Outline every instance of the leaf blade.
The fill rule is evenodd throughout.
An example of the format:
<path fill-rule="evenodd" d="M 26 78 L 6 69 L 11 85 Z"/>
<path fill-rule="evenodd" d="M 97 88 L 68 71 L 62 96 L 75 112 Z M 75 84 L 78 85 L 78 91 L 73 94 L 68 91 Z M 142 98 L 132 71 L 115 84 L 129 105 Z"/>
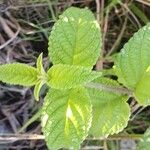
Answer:
<path fill-rule="evenodd" d="M 18 63 L 14 63 L 12 64 L 5 64 L 0 66 L 0 80 L 6 83 L 18 85 L 28 86 L 32 86 L 36 84 L 37 80 L 37 72 L 36 68 L 30 66 L 25 64 Z"/>
<path fill-rule="evenodd" d="M 48 70 L 47 75 L 48 75 L 47 84 L 53 88 L 58 89 L 69 89 L 77 87 L 81 85 L 83 85 L 91 81 L 100 76 L 101 76 L 101 72 L 99 72 L 91 71 L 90 69 L 78 66 L 73 66 L 75 65 L 69 66 L 71 65 L 66 65 L 58 64 L 60 65 L 55 65 Z"/>
<path fill-rule="evenodd" d="M 109 135 L 111 135 L 119 132 L 123 130 L 127 125 L 129 119 L 130 113 L 130 109 L 128 104 L 126 103 L 127 97 L 126 95 L 119 94 L 116 92 L 112 90 L 113 91 L 106 91 L 105 87 L 101 90 L 94 88 L 88 88 L 88 91 L 91 98 L 91 100 L 93 107 L 93 118 L 92 125 L 90 129 L 90 134 L 91 134 L 97 137 L 106 137 Z M 99 78 L 94 81 L 94 82 L 103 85 L 107 85 L 105 86 L 113 88 L 117 87 L 121 87 L 120 86 L 116 81 L 110 79 L 104 78 Z"/>
<path fill-rule="evenodd" d="M 86 137 L 88 133 L 89 128 L 91 124 L 91 105 L 89 97 L 86 90 L 83 88 L 78 88 L 80 89 L 66 90 L 59 90 L 51 89 L 47 95 L 43 106 L 42 128 L 44 134 L 49 148 L 56 149 L 63 148 L 63 147 L 67 148 L 71 148 L 78 149 L 80 144 Z"/>
<path fill-rule="evenodd" d="M 123 83 L 123 84 L 131 89 L 135 90 L 136 85 L 141 78 L 143 74 L 147 68 L 150 64 L 150 53 L 149 49 L 150 45 L 150 38 L 149 40 L 150 34 L 150 24 L 148 24 L 142 28 L 136 33 L 134 35 L 125 45 L 118 56 L 115 62 L 115 70 L 119 78 L 119 82 Z"/>
<path fill-rule="evenodd" d="M 36 101 L 39 101 L 39 97 L 41 89 L 46 82 L 47 78 L 47 75 L 44 69 L 43 64 L 43 53 L 41 53 L 37 59 L 36 65 L 38 74 L 38 80 L 36 84 L 35 83 L 34 92 L 34 96 Z"/>
<path fill-rule="evenodd" d="M 139 83 L 137 85 L 134 93 L 137 100 L 139 104 L 143 105 L 144 106 L 150 105 L 150 91 L 149 93 L 150 87 L 150 67 L 148 67 L 148 68 L 145 72 Z"/>
<path fill-rule="evenodd" d="M 100 54 L 100 50 L 102 42 L 101 41 L 101 37 L 100 30 L 99 26 L 90 10 L 86 9 L 81 9 L 73 7 L 72 7 L 68 9 L 59 17 L 59 19 L 54 26 L 52 30 L 51 34 L 49 38 L 49 55 L 54 65 L 55 64 L 69 64 L 85 66 L 91 68 L 96 62 Z"/>

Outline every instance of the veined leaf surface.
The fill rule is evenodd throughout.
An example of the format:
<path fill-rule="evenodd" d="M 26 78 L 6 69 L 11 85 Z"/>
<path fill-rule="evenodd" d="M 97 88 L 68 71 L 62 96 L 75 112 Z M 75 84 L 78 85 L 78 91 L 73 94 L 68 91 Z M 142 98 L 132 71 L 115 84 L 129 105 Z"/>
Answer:
<path fill-rule="evenodd" d="M 44 69 L 43 64 L 43 53 L 41 53 L 38 58 L 36 64 L 38 75 L 38 81 L 37 81 L 35 86 L 34 89 L 34 96 L 36 101 L 39 101 L 39 96 L 41 89 L 46 82 L 47 76 L 47 75 Z"/>
<path fill-rule="evenodd" d="M 90 69 L 78 66 L 71 65 L 65 65 L 59 64 L 61 65 L 55 65 L 49 69 L 49 71 L 47 73 L 48 76 L 47 83 L 50 87 L 57 89 L 69 89 L 74 88 L 78 86 L 83 85 L 91 81 L 100 76 L 101 76 L 101 74 L 100 72 L 92 71 Z"/>
<path fill-rule="evenodd" d="M 50 149 L 56 149 L 63 148 L 76 149 L 78 150 L 79 148 L 80 143 L 85 139 L 88 134 L 88 131 L 91 125 L 91 120 L 92 118 L 91 113 L 92 109 L 90 99 L 86 89 L 82 88 L 77 88 L 79 89 L 65 90 L 60 90 L 50 89 L 45 99 L 44 106 L 43 104 L 42 123 L 42 128 L 47 144 Z"/>
<path fill-rule="evenodd" d="M 2 81 L 6 83 L 18 85 L 28 86 L 32 86 L 36 84 L 37 80 L 37 72 L 36 68 L 30 66 L 25 64 L 18 63 L 14 63 L 12 64 L 8 64 L 0 65 L 0 81 Z"/>
<path fill-rule="evenodd" d="M 148 68 L 145 72 L 143 76 L 139 82 L 136 87 L 135 94 L 135 96 L 137 100 L 139 103 L 140 104 L 145 106 L 150 105 L 150 67 L 148 67 Z"/>
<path fill-rule="evenodd" d="M 145 81 L 142 79 L 144 74 L 145 74 L 146 69 L 150 66 L 150 23 L 148 24 L 142 28 L 136 33 L 134 35 L 125 45 L 120 54 L 119 54 L 115 63 L 115 70 L 118 77 L 119 82 L 123 83 L 124 85 L 132 90 L 137 94 L 137 89 L 136 91 L 137 86 L 141 86 Z M 143 99 L 143 98 L 140 100 L 141 99 L 137 99 L 142 105 L 142 102 L 145 106 L 146 104 L 147 99 Z M 143 89 L 140 88 L 140 90 L 143 90 L 139 93 L 143 93 L 141 92 L 144 91 L 144 94 L 148 95 L 149 91 L 150 90 L 146 91 L 143 87 Z M 142 95 L 139 97 L 144 97 Z"/>
<path fill-rule="evenodd" d="M 106 137 L 109 135 L 111 135 L 119 132 L 123 130 L 127 125 L 129 118 L 130 114 L 130 110 L 129 106 L 126 102 L 127 100 L 127 96 L 120 94 L 117 93 L 117 89 L 113 91 L 113 89 L 111 92 L 110 88 L 120 88 L 119 84 L 116 82 L 112 80 L 105 78 L 99 78 L 94 81 L 94 82 L 99 84 L 103 87 L 101 91 L 99 89 L 93 88 L 89 88 L 88 91 L 91 98 L 91 100 L 93 107 L 93 114 L 92 125 L 90 131 L 91 134 L 97 137 L 101 136 L 105 136 Z"/>
<path fill-rule="evenodd" d="M 52 30 L 49 40 L 49 55 L 54 65 L 55 64 L 63 64 L 78 65 L 85 66 L 91 68 L 96 62 L 100 54 L 100 50 L 102 42 L 101 43 L 101 38 L 100 29 L 98 24 L 96 21 L 94 16 L 91 11 L 86 8 L 87 9 L 81 9 L 73 7 L 66 9 L 66 11 L 61 15 L 60 15 L 59 19 L 55 24 Z"/>

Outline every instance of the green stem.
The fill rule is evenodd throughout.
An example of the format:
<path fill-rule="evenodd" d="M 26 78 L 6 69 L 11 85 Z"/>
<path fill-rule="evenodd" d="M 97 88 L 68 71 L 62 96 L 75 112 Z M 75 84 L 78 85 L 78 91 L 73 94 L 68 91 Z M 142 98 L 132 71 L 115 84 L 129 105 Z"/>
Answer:
<path fill-rule="evenodd" d="M 94 88 L 100 90 L 108 91 L 109 92 L 120 93 L 125 94 L 131 96 L 132 96 L 132 92 L 133 93 L 131 90 L 124 88 L 120 86 L 121 87 L 114 87 L 107 85 L 99 83 L 95 83 L 91 82 L 91 83 L 86 84 L 86 87 L 90 88 Z"/>
<path fill-rule="evenodd" d="M 38 119 L 41 115 L 42 109 L 41 109 L 29 119 L 18 131 L 18 133 L 20 133 L 25 129 L 32 123 Z"/>

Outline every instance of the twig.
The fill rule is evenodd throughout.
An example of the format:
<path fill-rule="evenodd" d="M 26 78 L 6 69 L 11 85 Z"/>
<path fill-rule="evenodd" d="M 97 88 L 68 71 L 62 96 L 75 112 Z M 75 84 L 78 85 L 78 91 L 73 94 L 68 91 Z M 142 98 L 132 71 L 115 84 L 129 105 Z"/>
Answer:
<path fill-rule="evenodd" d="M 99 24 L 100 24 L 100 0 L 95 0 L 96 4 L 96 17 Z"/>
<path fill-rule="evenodd" d="M 102 29 L 103 29 L 102 42 L 103 43 L 102 46 L 100 54 L 101 54 L 99 59 L 101 59 L 97 61 L 96 66 L 96 70 L 102 70 L 103 68 L 103 52 L 104 54 L 103 50 L 104 52 L 105 42 L 105 37 L 107 29 L 108 18 L 108 14 L 107 13 L 104 21 L 104 0 L 101 0 L 101 7 L 100 4 L 100 0 L 96 0 L 96 8 L 97 16 L 97 20 Z"/>
<path fill-rule="evenodd" d="M 80 149 L 82 150 L 103 150 L 103 146 L 85 146 Z"/>
<path fill-rule="evenodd" d="M 9 27 L 5 21 L 5 19 L 3 19 L 0 15 L 0 23 L 2 27 L 2 28 L 7 34 L 9 38 L 10 38 L 14 37 L 14 33 Z"/>
<path fill-rule="evenodd" d="M 133 121 L 138 114 L 142 112 L 145 108 L 146 107 L 141 107 L 132 117 L 130 120 L 131 121 Z M 139 108 L 139 107 L 138 106 L 138 108 Z"/>
<path fill-rule="evenodd" d="M 30 3 L 26 5 L 24 4 L 25 5 L 20 5 L 20 4 L 16 6 L 17 5 L 12 5 L 8 6 L 5 10 L 6 11 L 10 9 L 15 9 L 16 10 L 22 8 L 29 8 L 33 7 L 33 4 L 30 4 Z M 48 7 L 48 6 L 47 2 L 43 3 L 36 3 L 35 2 L 34 7 Z M 64 5 L 67 3 L 65 2 L 59 2 L 57 3 L 54 1 L 50 3 L 53 5 L 57 5 L 55 6 L 60 5 Z M 85 0 L 82 0 L 78 1 L 74 1 L 73 5 L 74 4 L 80 4 L 84 2 L 85 2 Z M 91 0 L 93 1 L 95 0 Z"/>
<path fill-rule="evenodd" d="M 4 89 L 3 90 L 15 92 L 24 93 L 24 91 L 25 91 L 29 88 L 22 88 L 22 89 L 15 87 L 11 87 L 0 85 L 0 89 Z"/>
<path fill-rule="evenodd" d="M 0 45 L 2 45 L 6 42 L 4 38 L 0 32 Z M 11 51 L 12 48 L 9 46 L 6 47 L 8 51 Z M 0 63 L 2 63 L 1 61 Z M 7 59 L 6 60 L 7 62 Z"/>
<path fill-rule="evenodd" d="M 9 141 L 24 140 L 43 140 L 45 139 L 44 135 L 34 134 L 3 134 L 1 135 L 0 133 L 0 141 Z M 87 140 L 111 140 L 109 141 L 115 140 L 130 139 L 136 140 L 140 140 L 143 136 L 142 134 L 129 134 L 127 135 L 117 135 L 109 136 L 108 138 L 102 137 L 96 138 L 92 137 L 90 138 L 91 137 L 84 139 Z"/>
<path fill-rule="evenodd" d="M 56 17 L 52 6 L 52 2 L 48 0 L 47 0 L 48 4 L 52 17 L 53 20 L 56 21 L 57 21 L 57 18 Z"/>
<path fill-rule="evenodd" d="M 107 142 L 106 138 L 103 143 L 104 150 L 108 150 Z"/>
<path fill-rule="evenodd" d="M 104 21 L 103 34 L 102 38 L 103 42 L 103 45 L 102 48 L 104 52 L 105 46 L 105 40 L 108 28 L 108 22 L 109 12 L 109 8 L 106 12 L 105 20 Z"/>
<path fill-rule="evenodd" d="M 134 0 L 138 2 L 139 2 L 148 6 L 150 6 L 150 1 L 140 0 Z"/>
<path fill-rule="evenodd" d="M 134 3 L 130 3 L 129 6 L 129 7 L 134 14 L 140 18 L 143 23 L 148 24 L 146 23 L 150 22 L 150 19 L 144 14 L 146 13 L 142 12 L 144 11 L 139 8 L 138 9 L 138 5 L 137 7 Z"/>
<path fill-rule="evenodd" d="M 100 27 L 100 0 L 95 0 L 96 4 L 96 18 L 99 25 Z M 103 55 L 102 52 L 101 50 L 100 54 L 101 52 L 101 55 L 99 59 L 101 59 L 97 61 L 96 66 L 96 70 L 101 70 L 103 65 L 103 62 L 101 61 L 102 59 L 102 55 Z M 102 25 L 102 24 L 101 23 L 101 25 Z"/>
<path fill-rule="evenodd" d="M 0 135 L 0 141 L 9 141 L 24 140 L 40 140 L 44 139 L 44 136 L 43 135 L 33 134 L 2 134 L 4 135 Z"/>
<path fill-rule="evenodd" d="M 12 38 L 11 38 L 6 42 L 2 45 L 1 44 L 0 49 L 2 49 L 6 46 L 8 45 L 16 38 L 20 31 L 20 28 L 18 28 L 18 29 Z"/>
<path fill-rule="evenodd" d="M 5 44 L 0 45 L 0 49 L 2 49 L 8 45 L 16 38 L 20 31 L 20 27 L 17 23 L 17 30 L 15 34 L 9 27 L 5 21 L 5 19 L 3 19 L 0 15 L 0 23 L 4 31 L 7 33 L 8 37 L 9 37 L 11 38 L 4 43 Z"/>
<path fill-rule="evenodd" d="M 111 55 L 115 50 L 118 46 L 121 40 L 123 35 L 126 28 L 127 22 L 127 17 L 125 17 L 125 20 L 123 26 L 119 35 L 117 39 L 113 45 L 111 49 L 106 56 L 107 57 Z"/>

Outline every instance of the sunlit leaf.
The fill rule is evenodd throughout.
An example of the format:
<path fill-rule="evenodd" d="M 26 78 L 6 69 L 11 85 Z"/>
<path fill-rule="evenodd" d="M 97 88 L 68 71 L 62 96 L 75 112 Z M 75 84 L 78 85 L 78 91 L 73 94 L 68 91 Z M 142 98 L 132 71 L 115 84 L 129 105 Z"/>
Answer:
<path fill-rule="evenodd" d="M 102 44 L 101 39 L 101 37 L 99 25 L 95 19 L 95 18 L 91 11 L 87 8 L 83 9 L 72 7 L 66 10 L 62 15 L 60 15 L 59 19 L 55 24 L 52 29 L 52 31 L 49 40 L 49 55 L 54 65 L 55 64 L 70 64 L 84 66 L 92 68 L 92 67 L 96 62 L 100 54 L 101 44 Z"/>
<path fill-rule="evenodd" d="M 25 64 L 18 63 L 14 63 L 12 64 L 8 64 L 0 65 L 0 81 L 4 81 L 3 82 L 16 85 L 31 86 L 35 85 L 37 81 L 37 72 L 36 68 L 30 66 Z"/>
<path fill-rule="evenodd" d="M 89 96 L 87 92 L 84 88 L 77 88 L 79 89 L 65 90 L 58 90 L 50 89 L 45 99 L 43 107 L 42 120 L 42 129 L 45 136 L 45 139 L 50 150 L 51 149 L 67 148 L 72 149 L 79 149 L 80 145 L 81 142 L 85 139 L 88 134 L 88 131 L 91 125 L 91 121 L 92 117 L 91 114 L 92 109 Z"/>
<path fill-rule="evenodd" d="M 92 71 L 89 69 L 83 67 L 71 65 L 53 65 L 55 66 L 51 67 L 47 73 L 48 76 L 47 83 L 50 87 L 57 89 L 69 89 L 74 88 L 81 85 L 84 85 L 89 82 L 100 76 L 101 76 L 101 74 L 100 72 Z"/>

